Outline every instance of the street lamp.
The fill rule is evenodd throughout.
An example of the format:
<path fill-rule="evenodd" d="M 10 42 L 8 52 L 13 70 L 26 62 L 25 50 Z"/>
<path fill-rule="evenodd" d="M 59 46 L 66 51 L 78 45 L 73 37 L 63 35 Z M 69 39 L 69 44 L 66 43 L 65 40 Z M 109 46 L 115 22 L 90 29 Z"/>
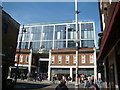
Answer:
<path fill-rule="evenodd" d="M 78 79 L 78 13 L 79 15 L 78 6 L 78 0 L 75 0 L 75 10 L 76 14 L 75 12 L 76 22 L 76 41 L 75 39 L 76 45 L 76 79 L 75 88 L 78 89 L 79 88 Z"/>
<path fill-rule="evenodd" d="M 21 46 L 23 35 L 24 32 L 26 32 L 26 29 L 25 29 L 23 24 L 21 35 L 20 39 L 19 46 L 18 58 L 16 70 L 16 78 L 15 82 L 16 82 L 18 74 L 19 69 L 18 64 L 19 66 L 19 62 L 20 56 Z"/>

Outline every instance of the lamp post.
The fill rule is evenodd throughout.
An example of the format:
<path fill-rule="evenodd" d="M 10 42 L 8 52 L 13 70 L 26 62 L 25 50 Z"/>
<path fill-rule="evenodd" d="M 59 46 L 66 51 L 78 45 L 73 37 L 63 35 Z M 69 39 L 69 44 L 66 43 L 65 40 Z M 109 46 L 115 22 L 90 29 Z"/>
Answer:
<path fill-rule="evenodd" d="M 19 69 L 18 65 L 19 65 L 20 54 L 21 50 L 21 46 L 23 35 L 24 32 L 26 32 L 26 28 L 25 30 L 24 26 L 23 24 L 21 35 L 19 45 L 19 50 L 18 55 L 19 53 L 18 58 L 16 70 L 16 78 L 15 82 L 16 82 L 18 74 Z"/>
<path fill-rule="evenodd" d="M 78 13 L 79 15 L 78 6 L 78 0 L 75 0 L 75 10 L 76 14 L 75 12 L 76 22 L 76 41 L 75 39 L 76 45 L 76 79 L 75 88 L 78 89 L 79 88 L 78 79 Z"/>

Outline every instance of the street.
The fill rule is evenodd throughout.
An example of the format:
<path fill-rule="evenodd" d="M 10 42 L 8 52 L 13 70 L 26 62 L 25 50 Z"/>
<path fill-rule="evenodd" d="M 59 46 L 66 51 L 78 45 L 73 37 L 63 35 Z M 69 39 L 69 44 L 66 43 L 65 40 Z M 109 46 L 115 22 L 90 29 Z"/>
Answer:
<path fill-rule="evenodd" d="M 21 80 L 18 80 L 16 86 L 15 84 L 14 90 L 54 90 L 55 88 L 58 84 L 56 84 L 58 83 L 54 84 L 52 82 L 45 80 L 47 81 L 41 81 L 43 82 L 35 81 L 37 82 L 33 81 Z M 66 84 L 69 89 L 70 90 L 74 90 L 75 88 L 74 89 L 75 85 L 73 84 Z M 79 85 L 80 90 L 83 89 L 83 86 L 81 85 Z"/>

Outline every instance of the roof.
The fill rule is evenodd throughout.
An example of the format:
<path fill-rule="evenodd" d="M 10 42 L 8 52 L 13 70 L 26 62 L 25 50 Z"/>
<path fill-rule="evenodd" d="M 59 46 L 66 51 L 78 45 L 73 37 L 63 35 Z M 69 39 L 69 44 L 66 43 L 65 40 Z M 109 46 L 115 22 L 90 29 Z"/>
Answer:
<path fill-rule="evenodd" d="M 75 54 L 76 53 L 76 49 L 57 49 L 59 50 L 55 49 L 57 50 L 52 50 L 51 53 L 54 54 L 63 54 L 68 53 L 66 54 L 73 53 Z M 79 49 L 79 53 L 93 53 L 94 52 L 93 48 L 81 48 L 83 49 Z"/>

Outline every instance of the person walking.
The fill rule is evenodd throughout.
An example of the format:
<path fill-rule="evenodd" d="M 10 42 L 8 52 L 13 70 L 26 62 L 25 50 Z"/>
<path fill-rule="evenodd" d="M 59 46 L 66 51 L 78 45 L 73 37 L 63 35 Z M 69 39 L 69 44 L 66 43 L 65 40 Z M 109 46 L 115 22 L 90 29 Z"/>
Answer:
<path fill-rule="evenodd" d="M 69 75 L 67 78 L 67 83 L 68 85 L 71 80 L 71 77 Z"/>
<path fill-rule="evenodd" d="M 65 80 L 61 80 L 61 83 L 54 89 L 57 90 L 68 90 L 68 87 L 65 85 L 66 81 Z"/>
<path fill-rule="evenodd" d="M 102 86 L 102 81 L 100 77 L 97 82 L 98 83 L 98 87 L 101 88 Z"/>

